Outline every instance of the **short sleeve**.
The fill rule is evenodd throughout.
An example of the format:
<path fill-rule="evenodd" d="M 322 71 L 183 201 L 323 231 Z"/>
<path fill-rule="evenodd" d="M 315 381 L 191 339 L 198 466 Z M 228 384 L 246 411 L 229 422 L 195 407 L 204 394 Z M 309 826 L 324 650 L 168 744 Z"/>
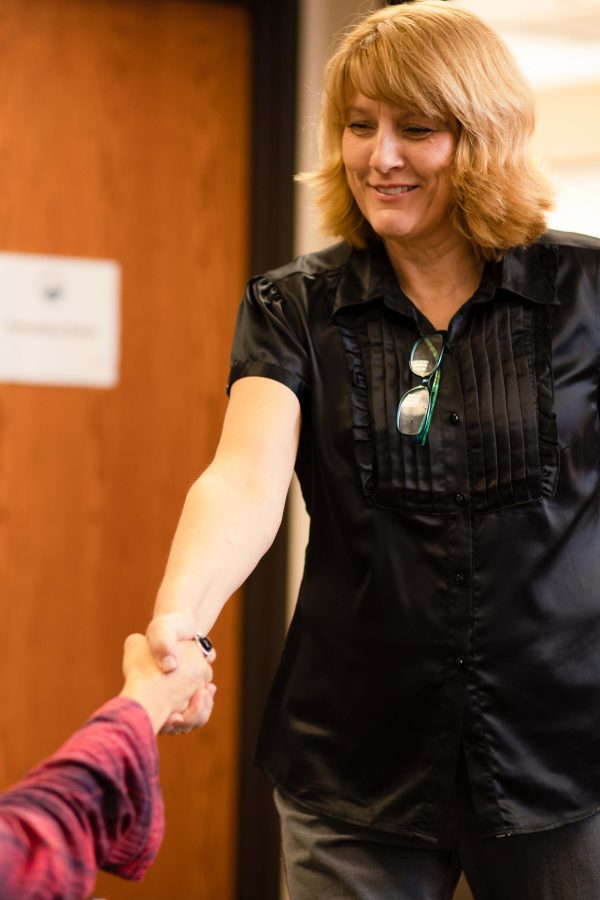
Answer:
<path fill-rule="evenodd" d="M 303 404 L 307 398 L 309 385 L 307 341 L 307 331 L 304 317 L 297 298 L 283 294 L 275 283 L 266 276 L 260 276 L 248 282 L 238 313 L 231 355 L 231 365 L 227 393 L 236 380 L 249 376 L 262 376 L 278 381 L 291 389 Z"/>

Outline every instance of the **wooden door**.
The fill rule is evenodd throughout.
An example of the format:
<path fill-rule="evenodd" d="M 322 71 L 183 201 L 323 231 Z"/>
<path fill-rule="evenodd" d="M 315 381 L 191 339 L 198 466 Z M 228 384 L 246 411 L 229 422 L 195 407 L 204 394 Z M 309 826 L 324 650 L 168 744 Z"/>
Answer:
<path fill-rule="evenodd" d="M 57 745 L 98 705 L 120 688 L 120 650 L 126 633 L 145 628 L 186 489 L 214 453 L 224 409 L 229 344 L 240 290 L 246 271 L 249 122 L 249 14 L 237 4 L 146 0 L 4 0 L 0 6 L 0 250 L 116 259 L 122 267 L 122 332 L 120 382 L 111 390 L 0 384 L 0 584 L 2 635 L 0 674 L 5 696 L 0 724 L 0 784 L 4 787 Z M 96 893 L 105 898 L 233 898 L 239 695 L 238 609 L 233 601 L 212 634 L 219 651 L 217 709 L 207 729 L 187 737 L 160 739 L 162 781 L 166 797 L 167 838 L 156 866 L 140 887 L 101 875 Z"/>

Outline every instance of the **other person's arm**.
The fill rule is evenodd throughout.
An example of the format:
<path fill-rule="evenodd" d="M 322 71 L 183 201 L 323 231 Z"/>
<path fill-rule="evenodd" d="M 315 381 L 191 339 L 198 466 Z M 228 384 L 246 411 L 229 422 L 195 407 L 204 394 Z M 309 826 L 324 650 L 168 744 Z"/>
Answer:
<path fill-rule="evenodd" d="M 155 736 L 170 714 L 185 707 L 196 690 L 203 692 L 203 720 L 210 715 L 213 690 L 208 687 L 212 676 L 211 667 L 193 641 L 180 646 L 180 666 L 167 676 L 156 667 L 143 636 L 134 634 L 127 639 L 123 662 L 125 682 L 121 695 L 107 703 L 50 758 L 35 768 L 17 785 L 0 795 L 0 896 L 5 900 L 23 900 L 61 897 L 66 900 L 86 897 L 92 891 L 98 867 L 129 879 L 140 879 L 154 858 L 161 843 L 164 825 Z"/>

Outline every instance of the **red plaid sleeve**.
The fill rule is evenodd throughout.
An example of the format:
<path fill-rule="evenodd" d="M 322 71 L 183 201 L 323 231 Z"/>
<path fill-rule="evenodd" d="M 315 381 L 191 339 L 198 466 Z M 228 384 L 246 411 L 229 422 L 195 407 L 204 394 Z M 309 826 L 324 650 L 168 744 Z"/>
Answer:
<path fill-rule="evenodd" d="M 22 781 L 0 796 L 0 890 L 3 899 L 36 900 L 60 897 L 66 900 L 85 897 L 93 888 L 97 869 L 101 868 L 129 879 L 140 879 L 157 854 L 164 830 L 164 812 L 158 777 L 158 761 L 155 737 L 147 713 L 138 703 L 118 697 L 107 703 L 51 757 L 31 771 Z"/>

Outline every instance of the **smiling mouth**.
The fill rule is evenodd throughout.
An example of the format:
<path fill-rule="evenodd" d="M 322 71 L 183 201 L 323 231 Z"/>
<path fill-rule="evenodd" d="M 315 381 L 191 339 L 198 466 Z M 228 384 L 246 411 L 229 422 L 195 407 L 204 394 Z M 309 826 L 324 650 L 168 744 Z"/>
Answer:
<path fill-rule="evenodd" d="M 415 190 L 417 186 L 416 184 L 406 184 L 399 187 L 376 187 L 375 189 L 378 194 L 383 194 L 387 197 L 394 197 L 400 194 L 407 194 L 411 191 Z"/>
<path fill-rule="evenodd" d="M 405 185 L 407 186 L 392 187 L 388 187 L 376 186 L 375 188 L 376 192 L 388 196 L 393 196 L 407 193 L 416 189 L 417 185 Z"/>

